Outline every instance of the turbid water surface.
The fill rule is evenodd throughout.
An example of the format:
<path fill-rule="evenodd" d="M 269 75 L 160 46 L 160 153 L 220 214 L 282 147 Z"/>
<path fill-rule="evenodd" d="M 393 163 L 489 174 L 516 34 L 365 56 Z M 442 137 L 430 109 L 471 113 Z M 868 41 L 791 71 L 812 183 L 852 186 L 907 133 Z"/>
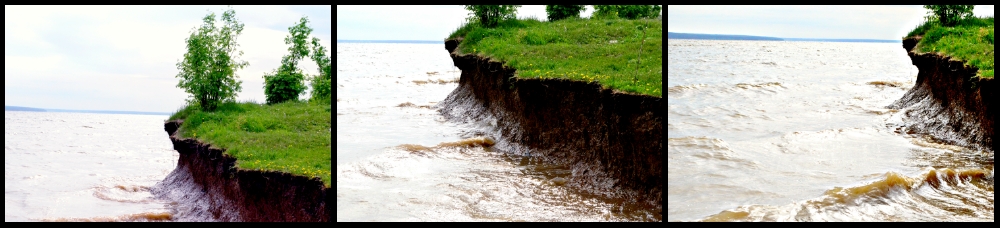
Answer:
<path fill-rule="evenodd" d="M 901 116 L 906 110 L 885 109 L 913 86 L 917 73 L 901 44 L 755 41 L 669 40 L 668 45 L 668 152 L 667 221 L 994 221 L 993 160 L 985 152 L 939 143 L 931 137 L 900 131 Z"/>
<path fill-rule="evenodd" d="M 163 179 L 175 167 L 178 157 L 163 129 L 163 122 L 168 116 L 27 112 L 5 111 L 4 137 L 5 141 L 5 222 L 32 221 L 166 221 L 185 220 L 175 215 L 175 206 L 172 202 L 159 200 L 150 192 L 150 188 Z"/>
<path fill-rule="evenodd" d="M 434 106 L 456 88 L 460 72 L 456 69 L 443 44 L 367 44 L 337 43 L 337 50 L 337 221 L 648 221 L 656 219 L 648 212 L 634 211 L 615 202 L 581 194 L 565 186 L 568 167 L 548 166 L 529 159 L 494 149 L 494 140 L 483 134 L 497 124 L 491 121 L 458 124 L 446 121 Z"/>

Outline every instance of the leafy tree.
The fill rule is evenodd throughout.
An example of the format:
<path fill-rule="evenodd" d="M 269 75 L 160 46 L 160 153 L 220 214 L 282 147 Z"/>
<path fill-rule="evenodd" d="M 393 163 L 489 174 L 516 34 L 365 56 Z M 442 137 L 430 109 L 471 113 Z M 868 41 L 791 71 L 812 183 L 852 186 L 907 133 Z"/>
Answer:
<path fill-rule="evenodd" d="M 332 60 L 326 56 L 326 50 L 324 46 L 322 46 L 319 39 L 314 37 L 312 40 L 312 58 L 317 64 L 321 73 L 313 77 L 311 85 L 313 89 L 312 96 L 312 100 L 324 100 L 329 101 L 332 93 L 332 69 L 331 64 Z"/>
<path fill-rule="evenodd" d="M 960 21 L 965 18 L 973 16 L 973 11 L 974 5 L 925 5 L 924 8 L 930 10 L 929 14 L 927 17 L 928 20 L 932 20 L 937 19 L 943 26 L 952 27 L 956 25 Z"/>
<path fill-rule="evenodd" d="M 546 11 L 548 16 L 548 20 L 551 21 L 561 20 L 567 18 L 576 17 L 578 18 L 580 13 L 584 10 L 584 5 L 546 5 Z"/>
<path fill-rule="evenodd" d="M 658 5 L 594 5 L 595 11 L 593 18 L 605 19 L 622 18 L 628 19 L 651 18 L 655 18 L 659 16 L 662 8 Z"/>
<path fill-rule="evenodd" d="M 298 62 L 310 53 L 307 41 L 308 35 L 314 30 L 307 26 L 308 20 L 306 17 L 302 17 L 299 23 L 289 28 L 289 34 L 285 39 L 285 43 L 291 46 L 288 48 L 289 54 L 283 56 L 281 66 L 276 70 L 270 74 L 264 74 L 265 82 L 264 90 L 265 88 L 266 102 L 269 104 L 276 104 L 291 100 L 297 100 L 299 96 L 305 92 L 306 88 L 303 82 L 305 76 L 298 67 Z"/>
<path fill-rule="evenodd" d="M 516 17 L 516 9 L 520 7 L 520 5 L 466 5 L 465 8 L 470 11 L 470 17 L 466 18 L 472 22 L 478 22 L 485 27 L 492 28 L 496 26 L 501 20 L 512 19 Z"/>
<path fill-rule="evenodd" d="M 598 19 L 614 19 L 618 18 L 618 5 L 594 5 L 595 10 L 591 18 Z"/>
<path fill-rule="evenodd" d="M 241 91 L 241 81 L 237 80 L 236 70 L 246 67 L 248 63 L 244 61 L 238 61 L 234 57 L 242 56 L 243 52 L 237 50 L 236 38 L 240 35 L 243 29 L 244 25 L 236 20 L 234 10 L 228 9 L 222 16 L 223 25 L 220 29 L 215 26 L 215 14 L 212 13 L 203 18 L 204 25 L 198 28 L 186 39 L 187 49 L 183 59 L 176 64 L 179 71 L 176 77 L 181 79 L 177 87 L 185 90 L 192 97 L 187 102 L 199 105 L 203 110 L 214 111 L 222 102 L 235 100 L 236 93 Z"/>

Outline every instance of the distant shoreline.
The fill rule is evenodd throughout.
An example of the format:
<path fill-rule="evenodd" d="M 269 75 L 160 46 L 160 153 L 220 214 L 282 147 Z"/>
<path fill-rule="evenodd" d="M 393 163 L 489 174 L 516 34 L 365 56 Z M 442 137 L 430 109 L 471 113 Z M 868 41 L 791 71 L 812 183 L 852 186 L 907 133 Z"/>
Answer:
<path fill-rule="evenodd" d="M 716 34 L 677 33 L 668 32 L 668 39 L 684 39 L 707 40 L 747 40 L 770 41 L 796 41 L 819 42 L 855 42 L 878 43 L 901 43 L 901 40 L 890 40 L 868 39 L 834 39 L 812 38 L 786 38 L 772 37 L 756 36 L 738 35 Z"/>
<path fill-rule="evenodd" d="M 164 115 L 168 116 L 172 113 L 156 112 L 148 112 L 126 111 L 117 111 L 95 110 L 75 110 L 53 109 L 45 109 L 25 107 L 11 106 L 5 106 L 5 111 L 13 111 L 36 112 L 49 112 L 72 113 L 81 113 L 104 114 L 119 114 L 142 115 Z"/>
<path fill-rule="evenodd" d="M 45 112 L 47 111 L 43 109 L 31 108 L 26 107 L 10 106 L 5 106 L 5 111 L 20 111 L 39 112 Z"/>

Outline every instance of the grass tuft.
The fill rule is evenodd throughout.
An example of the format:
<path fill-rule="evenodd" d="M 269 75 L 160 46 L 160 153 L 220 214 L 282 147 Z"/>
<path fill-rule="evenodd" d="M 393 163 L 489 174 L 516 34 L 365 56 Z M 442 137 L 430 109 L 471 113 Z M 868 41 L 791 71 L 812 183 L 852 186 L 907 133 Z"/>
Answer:
<path fill-rule="evenodd" d="M 994 70 L 994 18 L 990 17 L 980 18 L 975 17 L 962 20 L 954 27 L 942 27 L 938 21 L 927 21 L 916 28 L 908 34 L 908 37 L 913 36 L 924 36 L 913 50 L 919 52 L 931 52 L 938 53 L 962 60 L 968 64 L 979 68 L 978 77 L 985 78 L 993 78 Z"/>
<path fill-rule="evenodd" d="M 554 78 L 596 82 L 608 88 L 626 92 L 662 97 L 662 20 L 650 19 L 633 20 L 617 19 L 595 19 L 573 18 L 551 22 L 543 22 L 534 18 L 505 20 L 495 28 L 484 28 L 475 23 L 464 24 L 451 34 L 448 38 L 465 37 L 458 48 L 460 52 L 480 54 L 504 61 L 509 66 L 517 69 L 516 76 L 522 78 Z M 648 26 L 644 39 L 642 31 L 635 28 L 642 25 Z M 639 62 L 641 43 L 643 47 Z"/>
<path fill-rule="evenodd" d="M 289 102 L 273 105 L 262 105 L 252 102 L 234 103 L 223 103 L 215 112 L 203 112 L 196 105 L 183 107 L 170 117 L 170 120 L 185 119 L 184 123 L 178 131 L 182 137 L 195 138 L 221 148 L 225 148 L 227 154 L 237 158 L 237 167 L 246 170 L 264 170 L 285 172 L 303 176 L 320 178 L 328 188 L 332 185 L 331 162 L 332 138 L 330 104 L 323 102 Z"/>

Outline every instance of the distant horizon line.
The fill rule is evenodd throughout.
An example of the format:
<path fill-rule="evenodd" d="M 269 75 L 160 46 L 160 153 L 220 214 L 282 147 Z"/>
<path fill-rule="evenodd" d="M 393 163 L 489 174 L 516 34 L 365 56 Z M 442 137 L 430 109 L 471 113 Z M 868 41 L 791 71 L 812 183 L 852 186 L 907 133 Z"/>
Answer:
<path fill-rule="evenodd" d="M 779 39 L 783 41 L 837 41 L 860 42 L 895 42 L 902 43 L 902 37 L 898 40 L 880 39 L 869 39 L 847 38 L 790 38 L 786 37 L 764 36 L 749 35 L 731 34 L 719 34 L 697 33 L 668 32 L 668 40 L 671 34 L 683 36 L 688 36 L 692 35 L 697 36 L 711 36 L 728 37 L 735 38 L 739 37 L 744 38 L 762 38 Z M 682 39 L 708 39 L 706 38 L 679 38 Z"/>
<path fill-rule="evenodd" d="M 148 115 L 166 115 L 168 116 L 174 113 L 169 112 L 154 112 L 132 111 L 103 110 L 84 110 L 62 109 L 54 109 L 38 108 L 22 106 L 9 106 L 5 105 L 5 111 L 18 111 L 41 112 L 52 112 L 75 113 L 85 113 L 108 114 L 125 114 Z"/>

